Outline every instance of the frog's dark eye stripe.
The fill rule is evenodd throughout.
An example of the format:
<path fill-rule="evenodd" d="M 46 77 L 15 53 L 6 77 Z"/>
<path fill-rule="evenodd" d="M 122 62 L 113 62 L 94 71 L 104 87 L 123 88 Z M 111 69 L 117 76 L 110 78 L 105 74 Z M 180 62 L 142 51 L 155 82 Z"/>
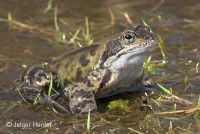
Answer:
<path fill-rule="evenodd" d="M 118 40 L 115 40 L 108 42 L 108 44 L 103 54 L 102 55 L 100 64 L 100 68 L 103 68 L 104 62 L 106 62 L 107 59 L 112 56 L 115 55 L 120 51 L 121 51 L 122 48 L 123 50 L 123 44 L 121 43 L 121 39 L 116 39 Z"/>

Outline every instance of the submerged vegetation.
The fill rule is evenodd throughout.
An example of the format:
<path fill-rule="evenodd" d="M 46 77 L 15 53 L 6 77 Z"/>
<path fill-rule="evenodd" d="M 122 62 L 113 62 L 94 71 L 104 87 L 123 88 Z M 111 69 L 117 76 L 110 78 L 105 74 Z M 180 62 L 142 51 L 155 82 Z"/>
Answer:
<path fill-rule="evenodd" d="M 82 31 L 82 36 L 79 36 L 80 30 L 80 29 L 75 30 L 74 34 L 73 35 L 70 31 L 68 35 L 66 35 L 66 32 L 62 31 L 59 25 L 57 14 L 57 7 L 55 7 L 54 14 L 54 20 L 55 32 L 52 28 L 51 30 L 38 27 L 39 26 L 34 26 L 22 23 L 22 22 L 16 20 L 12 17 L 11 13 L 8 13 L 8 17 L 7 19 L 3 18 L 0 18 L 0 22 L 6 22 L 12 27 L 17 27 L 20 29 L 28 30 L 33 31 L 40 33 L 44 36 L 45 39 L 52 42 L 52 41 L 56 43 L 74 44 L 79 45 L 77 46 L 82 47 L 81 43 L 86 44 L 84 45 L 89 45 L 93 43 L 93 41 L 92 37 L 90 33 L 89 26 L 88 18 L 86 16 L 85 19 L 85 26 L 86 26 Z M 62 22 L 64 21 L 63 19 Z"/>

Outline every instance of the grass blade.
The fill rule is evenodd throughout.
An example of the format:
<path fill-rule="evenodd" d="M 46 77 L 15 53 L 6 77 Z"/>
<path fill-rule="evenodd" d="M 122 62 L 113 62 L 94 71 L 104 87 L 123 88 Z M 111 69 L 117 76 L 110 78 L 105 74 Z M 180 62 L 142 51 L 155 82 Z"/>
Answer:
<path fill-rule="evenodd" d="M 90 121 L 91 123 L 90 112 L 90 108 L 88 112 L 87 127 L 87 134 L 90 134 L 90 130 L 91 126 Z"/>

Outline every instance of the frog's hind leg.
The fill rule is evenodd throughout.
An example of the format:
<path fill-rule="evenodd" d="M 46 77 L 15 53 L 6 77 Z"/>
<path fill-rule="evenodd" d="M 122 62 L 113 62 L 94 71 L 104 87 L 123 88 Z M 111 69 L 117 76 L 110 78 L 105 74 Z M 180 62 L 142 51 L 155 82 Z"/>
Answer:
<path fill-rule="evenodd" d="M 51 107 L 57 111 L 58 110 L 60 112 L 65 112 L 67 114 L 71 114 L 70 110 L 69 109 L 66 105 L 63 106 L 61 104 L 60 105 L 58 100 L 58 102 L 49 96 L 47 94 L 45 90 L 40 87 L 41 88 L 37 87 L 36 87 L 32 85 L 23 85 L 21 89 L 19 90 L 18 91 L 25 101 L 27 101 L 35 104 L 36 103 L 47 105 Z M 64 106 L 65 106 L 67 107 L 65 108 Z"/>
<path fill-rule="evenodd" d="M 34 66 L 25 70 L 21 75 L 19 80 L 18 80 L 14 83 L 12 88 L 18 92 L 24 101 L 27 101 L 35 104 L 36 103 L 42 104 L 50 106 L 55 110 L 57 111 L 58 110 L 62 112 L 64 112 L 68 114 L 72 114 L 71 113 L 68 106 L 67 108 L 67 103 L 61 103 L 61 105 L 59 100 L 56 100 L 56 98 L 64 98 L 63 92 L 58 92 L 58 94 L 53 96 L 49 96 L 48 93 L 49 85 L 51 81 L 51 77 L 53 76 L 53 85 L 56 84 L 58 84 L 56 80 L 57 77 L 51 74 L 51 73 L 48 69 L 38 66 Z M 61 102 L 67 102 L 65 98 L 65 100 Z"/>
<path fill-rule="evenodd" d="M 77 83 L 79 84 L 76 84 L 73 88 L 68 91 L 69 99 L 69 106 L 71 110 L 72 113 L 77 115 L 79 114 L 86 113 L 90 110 L 92 111 L 96 111 L 97 109 L 96 101 L 95 100 L 93 90 L 89 89 L 91 88 L 86 85 L 87 84 L 81 83 Z"/>

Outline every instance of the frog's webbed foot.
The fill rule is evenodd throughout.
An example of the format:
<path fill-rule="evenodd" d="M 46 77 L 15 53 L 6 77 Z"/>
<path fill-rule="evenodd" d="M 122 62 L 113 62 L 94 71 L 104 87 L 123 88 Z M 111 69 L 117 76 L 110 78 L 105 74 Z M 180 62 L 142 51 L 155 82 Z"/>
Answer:
<path fill-rule="evenodd" d="M 82 83 L 78 83 L 78 84 L 74 86 L 71 90 L 68 91 L 69 99 L 69 106 L 71 110 L 72 113 L 77 115 L 80 114 L 84 113 L 88 113 L 89 110 L 94 111 L 98 110 L 97 109 L 96 101 L 95 100 L 93 91 L 89 89 L 90 87 L 88 89 L 88 86 Z"/>
<path fill-rule="evenodd" d="M 148 78 L 144 79 L 142 82 L 142 86 L 145 92 L 148 93 L 149 96 L 156 94 L 157 92 L 155 84 L 156 83 L 152 80 L 154 79 Z"/>
<path fill-rule="evenodd" d="M 23 85 L 21 89 L 21 90 L 18 91 L 26 101 L 33 103 L 34 103 L 38 102 L 36 103 L 47 105 L 53 108 L 55 111 L 64 113 L 68 114 L 72 114 L 71 113 L 68 107 L 67 106 L 66 102 L 61 104 L 60 105 L 60 100 L 58 100 L 56 99 L 64 97 L 60 95 L 59 95 L 52 97 L 48 96 L 45 90 L 46 89 L 42 89 L 31 85 Z"/>
<path fill-rule="evenodd" d="M 155 84 L 153 80 L 154 79 L 149 78 L 148 79 L 144 79 L 142 82 L 143 86 L 145 86 L 147 88 L 153 88 Z"/>

